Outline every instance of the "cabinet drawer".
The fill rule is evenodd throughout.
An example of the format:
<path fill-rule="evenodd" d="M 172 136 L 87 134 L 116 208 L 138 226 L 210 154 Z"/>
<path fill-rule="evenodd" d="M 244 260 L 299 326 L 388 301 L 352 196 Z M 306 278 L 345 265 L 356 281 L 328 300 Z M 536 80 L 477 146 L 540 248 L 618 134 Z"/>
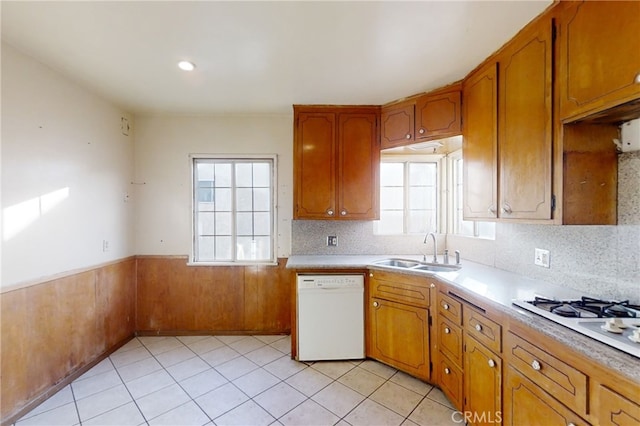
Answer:
<path fill-rule="evenodd" d="M 531 425 L 538 424 L 573 425 L 578 426 L 587 424 L 584 420 L 547 394 L 518 371 L 509 366 L 506 372 L 504 396 L 504 425 Z"/>
<path fill-rule="evenodd" d="M 464 327 L 466 332 L 495 353 L 501 353 L 501 326 L 475 310 L 465 307 L 464 318 Z"/>
<path fill-rule="evenodd" d="M 430 305 L 430 284 L 426 278 L 409 276 L 401 274 L 395 274 L 377 270 L 370 273 L 370 296 L 373 297 L 412 305 L 412 306 L 428 308 Z"/>
<path fill-rule="evenodd" d="M 439 295 L 438 308 L 438 313 L 451 321 L 457 325 L 462 325 L 462 306 L 460 302 L 447 295 L 441 292 Z"/>
<path fill-rule="evenodd" d="M 440 350 L 445 355 L 458 366 L 462 366 L 462 329 L 458 326 L 443 318 L 438 318 L 437 333 Z"/>
<path fill-rule="evenodd" d="M 531 381 L 543 389 L 555 398 L 580 415 L 586 415 L 587 409 L 587 376 L 571 366 L 552 356 L 545 351 L 509 332 L 506 338 L 506 350 L 509 363 Z"/>
<path fill-rule="evenodd" d="M 439 369 L 438 374 L 440 379 L 439 383 L 442 390 L 457 409 L 462 409 L 463 395 L 463 375 L 461 369 L 444 356 L 440 356 L 437 368 Z"/>

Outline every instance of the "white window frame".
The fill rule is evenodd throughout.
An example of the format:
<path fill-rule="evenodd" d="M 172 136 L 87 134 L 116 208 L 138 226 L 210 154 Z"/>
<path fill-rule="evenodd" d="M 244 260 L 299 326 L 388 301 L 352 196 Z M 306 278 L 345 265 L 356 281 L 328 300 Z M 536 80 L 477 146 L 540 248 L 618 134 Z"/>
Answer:
<path fill-rule="evenodd" d="M 473 224 L 473 235 L 460 234 L 457 226 L 458 224 L 456 220 L 456 202 L 455 204 L 457 183 L 456 176 L 456 168 L 455 162 L 460 159 L 465 160 L 461 149 L 448 154 L 446 158 L 446 163 L 447 173 L 446 175 L 447 183 L 446 187 L 450 189 L 447 192 L 447 233 L 461 237 L 488 239 L 495 240 L 495 228 L 494 231 L 493 237 L 480 237 L 480 228 L 484 223 L 493 223 L 489 221 L 471 221 Z"/>
<path fill-rule="evenodd" d="M 278 174 L 277 161 L 277 155 L 273 154 L 253 154 L 249 155 L 245 154 L 189 154 L 191 190 L 190 194 L 191 202 L 191 243 L 189 261 L 189 265 L 205 266 L 210 265 L 277 265 L 277 213 L 278 209 L 277 196 L 278 191 L 277 178 Z M 236 250 L 232 250 L 233 260 L 210 261 L 212 260 L 202 261 L 196 260 L 196 251 L 198 235 L 197 231 L 196 198 L 197 194 L 195 165 L 197 160 L 227 160 L 230 162 L 237 161 L 266 160 L 272 162 L 271 179 L 271 233 L 270 237 L 271 253 L 271 258 L 267 260 L 258 260 L 254 261 L 243 259 L 239 261 L 236 257 Z M 234 240 L 236 236 L 235 221 L 235 196 L 233 196 L 232 204 L 234 207 L 232 230 Z M 235 181 L 232 186 L 235 190 Z"/>
<path fill-rule="evenodd" d="M 405 165 L 409 163 L 436 163 L 436 178 L 436 229 L 434 231 L 439 233 L 444 231 L 443 218 L 446 207 L 443 202 L 446 198 L 443 197 L 443 185 L 444 179 L 443 168 L 445 167 L 444 156 L 436 154 L 428 155 L 389 155 L 381 154 L 380 163 L 404 163 Z M 420 235 L 423 233 L 408 233 L 407 228 L 409 211 L 408 189 L 405 184 L 404 190 L 403 229 L 403 234 L 383 234 L 377 232 L 377 226 L 374 226 L 374 234 L 383 236 L 398 235 Z M 404 173 L 405 173 L 404 184 L 408 183 L 407 182 L 408 167 L 405 166 Z M 432 230 L 427 231 L 432 233 Z"/>

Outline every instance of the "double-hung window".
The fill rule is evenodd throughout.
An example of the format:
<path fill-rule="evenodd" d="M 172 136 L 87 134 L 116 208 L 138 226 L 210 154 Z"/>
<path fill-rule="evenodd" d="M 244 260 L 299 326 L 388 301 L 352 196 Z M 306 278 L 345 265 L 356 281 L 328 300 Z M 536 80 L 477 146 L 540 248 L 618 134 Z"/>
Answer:
<path fill-rule="evenodd" d="M 438 204 L 438 160 L 408 160 L 392 159 L 385 159 L 381 162 L 380 177 L 380 219 L 376 224 L 376 234 L 421 234 L 437 230 Z"/>
<path fill-rule="evenodd" d="M 193 234 L 192 263 L 275 263 L 275 192 L 276 160 L 275 156 L 245 157 L 201 157 L 192 156 L 193 191 Z"/>

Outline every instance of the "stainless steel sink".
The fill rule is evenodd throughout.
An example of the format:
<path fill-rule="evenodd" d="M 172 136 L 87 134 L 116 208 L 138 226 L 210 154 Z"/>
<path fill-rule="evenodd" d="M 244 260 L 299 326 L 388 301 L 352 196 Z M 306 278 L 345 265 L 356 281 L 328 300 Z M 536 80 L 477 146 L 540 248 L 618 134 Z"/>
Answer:
<path fill-rule="evenodd" d="M 384 266 L 388 266 L 402 268 L 412 268 L 421 265 L 421 262 L 411 260 L 390 258 L 391 259 L 386 259 L 374 262 L 377 265 Z"/>
<path fill-rule="evenodd" d="M 456 271 L 461 269 L 461 265 L 455 265 L 439 263 L 430 263 L 407 259 L 395 258 L 390 258 L 377 261 L 374 262 L 375 265 L 403 269 L 425 272 L 439 272 Z"/>
<path fill-rule="evenodd" d="M 441 264 L 437 264 L 430 263 L 426 264 L 421 264 L 410 269 L 424 271 L 441 272 L 445 272 L 456 271 L 461 269 L 461 265 Z"/>

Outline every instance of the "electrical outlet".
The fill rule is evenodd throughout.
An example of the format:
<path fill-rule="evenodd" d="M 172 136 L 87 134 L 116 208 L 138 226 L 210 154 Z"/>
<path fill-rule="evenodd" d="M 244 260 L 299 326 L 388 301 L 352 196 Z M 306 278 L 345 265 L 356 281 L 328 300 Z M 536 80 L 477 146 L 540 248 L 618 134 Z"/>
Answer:
<path fill-rule="evenodd" d="M 109 241 L 107 240 L 103 240 L 103 246 L 102 244 L 103 252 L 108 252 L 109 250 Z"/>
<path fill-rule="evenodd" d="M 547 268 L 550 268 L 550 254 L 549 250 L 535 248 L 535 255 L 534 264 L 540 266 Z"/>
<path fill-rule="evenodd" d="M 327 246 L 337 246 L 338 244 L 338 240 L 337 236 L 328 236 L 327 239 Z"/>

